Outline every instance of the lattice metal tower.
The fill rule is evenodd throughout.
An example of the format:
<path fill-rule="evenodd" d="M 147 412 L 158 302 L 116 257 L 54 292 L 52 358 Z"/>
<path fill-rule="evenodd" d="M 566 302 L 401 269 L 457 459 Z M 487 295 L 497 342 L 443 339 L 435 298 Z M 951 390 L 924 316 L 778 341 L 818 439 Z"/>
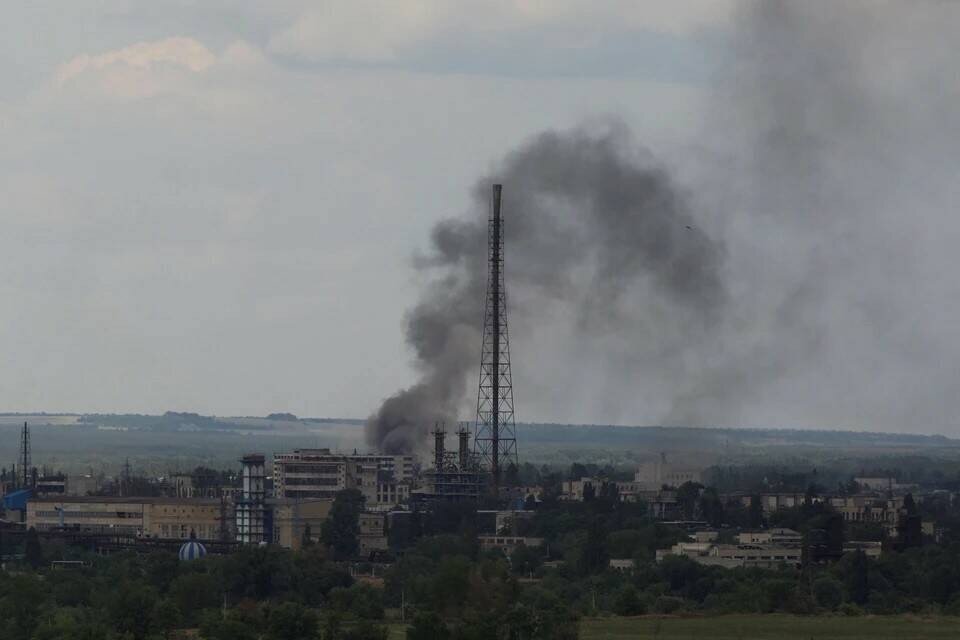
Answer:
<path fill-rule="evenodd" d="M 493 184 L 488 236 L 488 281 L 486 299 L 475 437 L 475 451 L 484 467 L 490 471 L 492 478 L 492 488 L 495 494 L 499 493 L 502 470 L 518 463 L 515 428 L 514 407 L 507 318 L 506 295 L 504 281 L 503 222 L 501 214 L 501 202 L 502 184 Z"/>
<path fill-rule="evenodd" d="M 30 434 L 28 424 L 24 422 L 21 438 L 20 449 L 20 462 L 22 469 L 22 488 L 29 488 L 32 484 Z"/>

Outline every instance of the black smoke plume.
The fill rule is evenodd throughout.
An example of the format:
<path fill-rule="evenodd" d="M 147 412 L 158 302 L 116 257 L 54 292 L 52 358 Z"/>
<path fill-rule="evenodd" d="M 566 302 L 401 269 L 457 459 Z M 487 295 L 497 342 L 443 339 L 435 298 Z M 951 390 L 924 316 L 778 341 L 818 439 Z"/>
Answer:
<path fill-rule="evenodd" d="M 495 174 L 479 181 L 473 192 L 474 205 L 467 216 L 445 220 L 433 228 L 430 251 L 416 262 L 436 277 L 419 302 L 406 316 L 406 338 L 415 355 L 420 380 L 386 400 L 367 423 L 368 444 L 391 454 L 421 449 L 434 422 L 471 418 L 467 384 L 478 374 L 484 299 L 487 280 L 487 232 L 490 186 L 494 181 L 504 184 L 505 264 L 509 312 L 530 321 L 512 324 L 513 340 L 522 342 L 531 329 L 558 316 L 572 316 L 577 333 L 604 333 L 636 322 L 632 309 L 638 295 L 648 297 L 649 308 L 667 309 L 688 325 L 706 330 L 718 320 L 727 295 L 721 279 L 724 248 L 703 231 L 686 198 L 660 164 L 635 141 L 622 123 L 607 121 L 570 130 L 543 132 L 507 156 Z"/>

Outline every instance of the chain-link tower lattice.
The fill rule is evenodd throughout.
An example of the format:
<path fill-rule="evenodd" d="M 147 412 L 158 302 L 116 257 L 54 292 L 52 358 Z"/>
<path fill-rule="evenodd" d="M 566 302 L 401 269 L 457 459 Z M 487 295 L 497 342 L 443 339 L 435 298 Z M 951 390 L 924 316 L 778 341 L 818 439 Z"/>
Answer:
<path fill-rule="evenodd" d="M 488 274 L 475 437 L 475 451 L 484 467 L 490 471 L 492 478 L 492 487 L 495 493 L 499 492 L 502 470 L 518 464 L 514 412 L 514 404 L 508 332 L 503 249 L 504 231 L 501 210 L 502 185 L 494 184 L 493 188 L 488 237 Z"/>

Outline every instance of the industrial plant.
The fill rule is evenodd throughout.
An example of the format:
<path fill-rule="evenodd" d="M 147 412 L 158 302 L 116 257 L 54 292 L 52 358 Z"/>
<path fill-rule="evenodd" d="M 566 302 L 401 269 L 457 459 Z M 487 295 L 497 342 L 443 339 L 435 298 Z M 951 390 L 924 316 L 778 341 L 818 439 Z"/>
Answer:
<path fill-rule="evenodd" d="M 516 503 L 517 491 L 504 486 L 504 474 L 518 469 L 518 462 L 504 272 L 504 225 L 501 184 L 493 184 L 488 223 L 486 291 L 475 424 L 460 421 L 454 433 L 448 434 L 444 422 L 433 424 L 431 459 L 420 461 L 413 454 L 340 452 L 325 448 L 304 448 L 274 453 L 271 460 L 262 453 L 248 453 L 238 460 L 239 470 L 220 472 L 199 468 L 189 473 L 173 472 L 162 478 L 137 479 L 128 461 L 116 478 L 70 477 L 62 473 L 42 473 L 32 464 L 29 424 L 23 423 L 18 460 L 2 476 L 5 533 L 17 537 L 30 528 L 42 535 L 106 551 L 123 548 L 180 548 L 185 540 L 203 543 L 203 552 L 223 553 L 242 545 L 274 544 L 296 549 L 318 536 L 338 493 L 355 489 L 363 499 L 360 540 L 363 552 L 385 551 L 388 518 L 399 519 L 414 511 L 428 511 L 443 503 L 498 509 Z M 447 435 L 456 436 L 456 449 L 447 449 Z"/>

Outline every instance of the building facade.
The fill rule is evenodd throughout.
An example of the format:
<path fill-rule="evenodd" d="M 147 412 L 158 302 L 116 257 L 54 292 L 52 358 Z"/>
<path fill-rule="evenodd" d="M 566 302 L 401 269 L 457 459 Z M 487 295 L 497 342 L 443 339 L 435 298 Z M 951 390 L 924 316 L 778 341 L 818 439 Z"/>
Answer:
<path fill-rule="evenodd" d="M 296 550 L 303 546 L 304 537 L 308 530 L 311 541 L 317 541 L 320 537 L 323 523 L 327 518 L 333 503 L 329 500 L 296 500 L 284 498 L 272 498 L 267 500 L 267 509 L 271 526 L 271 534 L 269 542 L 288 548 Z"/>
<path fill-rule="evenodd" d="M 308 499 L 333 499 L 339 491 L 346 489 L 357 489 L 364 495 L 367 509 L 387 509 L 406 502 L 409 498 L 414 474 L 414 461 L 412 456 L 402 455 L 397 456 L 373 454 L 335 454 L 329 449 L 301 449 L 288 453 L 274 454 L 273 473 L 275 493 L 277 498 Z"/>
<path fill-rule="evenodd" d="M 137 498 L 61 496 L 43 496 L 27 501 L 27 527 L 35 527 L 38 531 L 62 528 L 101 534 L 119 533 L 156 538 L 188 539 L 193 535 L 204 540 L 229 539 L 233 538 L 232 521 L 232 505 L 216 499 Z"/>
<path fill-rule="evenodd" d="M 241 459 L 241 477 L 242 487 L 240 496 L 235 502 L 237 540 L 242 543 L 255 544 L 268 541 L 267 537 L 269 529 L 265 520 L 265 502 L 266 498 L 265 481 L 265 457 L 260 454 L 248 454 Z"/>

